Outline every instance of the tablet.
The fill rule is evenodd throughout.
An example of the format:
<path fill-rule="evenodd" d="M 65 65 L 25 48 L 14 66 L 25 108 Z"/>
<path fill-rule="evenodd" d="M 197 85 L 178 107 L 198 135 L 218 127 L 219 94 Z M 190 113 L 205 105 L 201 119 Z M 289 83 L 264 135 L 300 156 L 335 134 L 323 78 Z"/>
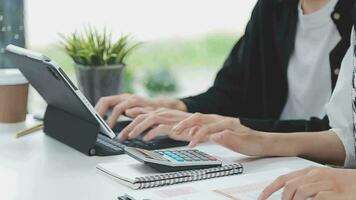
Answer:
<path fill-rule="evenodd" d="M 6 48 L 6 55 L 16 67 L 20 70 L 30 83 L 45 100 L 48 104 L 88 121 L 94 123 L 98 123 L 100 126 L 100 131 L 113 139 L 116 135 L 103 119 L 99 116 L 93 107 L 81 92 L 72 82 L 58 65 L 46 56 L 36 52 L 12 45 L 8 45 Z"/>

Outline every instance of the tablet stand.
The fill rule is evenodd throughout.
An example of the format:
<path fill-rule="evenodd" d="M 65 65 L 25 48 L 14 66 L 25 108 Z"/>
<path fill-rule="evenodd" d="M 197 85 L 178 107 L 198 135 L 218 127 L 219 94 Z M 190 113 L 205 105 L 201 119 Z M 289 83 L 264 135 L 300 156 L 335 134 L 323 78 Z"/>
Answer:
<path fill-rule="evenodd" d="M 44 119 L 44 132 L 49 136 L 71 147 L 76 149 L 81 152 L 90 156 L 95 155 L 96 151 L 94 146 L 95 146 L 98 133 L 99 135 L 100 125 L 82 119 L 67 112 L 50 105 L 48 105 L 46 111 Z"/>

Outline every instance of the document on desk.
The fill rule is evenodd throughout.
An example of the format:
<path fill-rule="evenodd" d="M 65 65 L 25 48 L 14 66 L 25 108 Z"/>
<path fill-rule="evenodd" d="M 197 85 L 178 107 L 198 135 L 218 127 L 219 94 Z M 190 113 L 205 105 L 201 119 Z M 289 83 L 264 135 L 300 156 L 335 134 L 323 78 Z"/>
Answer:
<path fill-rule="evenodd" d="M 224 177 L 216 179 L 206 180 L 199 182 L 191 183 L 187 183 L 177 186 L 169 186 L 165 188 L 159 188 L 155 189 L 138 191 L 128 195 L 132 196 L 136 200 L 150 199 L 153 200 L 194 200 L 199 199 L 230 200 L 256 200 L 264 188 L 277 178 L 279 176 L 292 171 L 292 169 L 284 168 L 274 170 L 257 173 L 242 175 L 238 176 Z M 281 190 L 271 196 L 268 200 L 281 200 Z"/>

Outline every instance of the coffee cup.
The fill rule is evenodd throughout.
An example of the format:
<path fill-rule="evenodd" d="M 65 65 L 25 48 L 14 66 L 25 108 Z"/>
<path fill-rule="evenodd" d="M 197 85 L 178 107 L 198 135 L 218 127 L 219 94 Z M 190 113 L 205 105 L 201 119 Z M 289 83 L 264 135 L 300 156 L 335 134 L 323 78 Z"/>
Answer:
<path fill-rule="evenodd" d="M 26 79 L 18 69 L 0 69 L 0 123 L 16 123 L 20 122 L 25 121 L 27 112 L 28 91 L 29 85 Z"/>

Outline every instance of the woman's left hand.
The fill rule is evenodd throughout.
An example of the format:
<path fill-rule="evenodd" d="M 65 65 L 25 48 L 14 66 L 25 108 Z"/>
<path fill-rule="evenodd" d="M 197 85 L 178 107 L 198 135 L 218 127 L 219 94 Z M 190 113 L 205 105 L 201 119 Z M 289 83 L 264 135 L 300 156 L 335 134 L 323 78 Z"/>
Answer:
<path fill-rule="evenodd" d="M 147 132 L 147 134 L 142 138 L 146 141 L 148 141 L 163 133 L 167 134 L 171 138 L 177 140 L 188 141 L 190 140 L 189 133 L 188 135 L 189 130 L 184 131 L 181 135 L 172 134 L 172 127 L 181 121 L 187 118 L 193 114 L 182 111 L 164 108 L 160 108 L 152 111 L 148 110 L 150 109 L 145 110 L 141 110 L 142 113 L 135 118 L 132 122 L 121 131 L 120 136 L 120 140 L 123 141 L 127 139 L 131 139 L 137 137 L 149 129 L 152 129 Z"/>
<path fill-rule="evenodd" d="M 293 172 L 279 177 L 274 182 L 264 189 L 259 198 L 259 200 L 265 200 L 269 197 L 275 192 L 283 188 L 282 197 L 283 200 L 303 200 L 311 198 L 314 200 L 323 200 L 327 199 L 338 200 L 348 200 L 355 199 L 356 195 L 356 170 L 344 169 L 340 169 L 321 167 L 310 167 L 305 169 Z"/>
<path fill-rule="evenodd" d="M 242 128 L 245 128 L 240 124 L 240 120 L 237 118 L 228 117 L 212 114 L 204 114 L 196 113 L 183 120 L 179 123 L 173 128 L 173 134 L 179 135 L 187 130 L 189 130 L 195 127 L 200 127 L 193 130 L 196 131 L 190 131 L 191 136 L 191 140 L 189 146 L 192 147 L 196 146 L 200 141 L 204 141 L 204 138 L 206 138 L 213 134 L 221 132 L 225 130 L 233 131 L 237 131 Z"/>

